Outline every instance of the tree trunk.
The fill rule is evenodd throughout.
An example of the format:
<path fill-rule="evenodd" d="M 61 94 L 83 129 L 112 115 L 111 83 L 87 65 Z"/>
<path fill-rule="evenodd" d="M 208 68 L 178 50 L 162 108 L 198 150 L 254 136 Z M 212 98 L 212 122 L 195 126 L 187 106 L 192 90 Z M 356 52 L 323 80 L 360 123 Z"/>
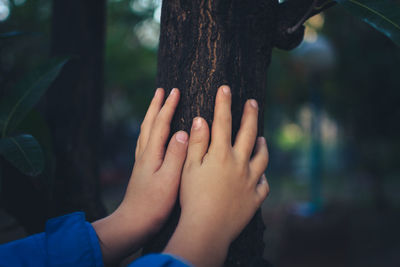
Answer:
<path fill-rule="evenodd" d="M 219 86 L 225 84 L 230 85 L 232 92 L 233 139 L 239 129 L 243 106 L 247 99 L 254 98 L 259 102 L 260 112 L 258 134 L 263 135 L 263 122 L 264 100 L 267 82 L 267 71 L 270 61 L 273 45 L 285 48 L 292 48 L 298 44 L 303 35 L 303 27 L 289 38 L 280 29 L 292 22 L 277 17 L 281 7 L 276 0 L 254 0 L 250 2 L 239 0 L 196 0 L 192 1 L 174 0 L 163 1 L 161 23 L 161 30 L 158 63 L 157 86 L 165 88 L 167 92 L 176 86 L 181 92 L 181 99 L 172 124 L 171 133 L 182 129 L 189 132 L 193 117 L 200 116 L 204 117 L 211 127 L 216 93 Z M 265 266 L 266 264 L 262 257 L 264 249 L 263 240 L 264 227 L 260 211 L 259 211 L 241 235 L 232 245 L 227 259 L 226 266 Z M 164 248 L 176 225 L 179 218 L 179 209 L 177 206 L 163 232 L 146 248 L 144 252 L 160 251 Z M 298 19 L 292 16 L 292 20 Z"/>
<path fill-rule="evenodd" d="M 53 5 L 52 54 L 56 56 L 63 55 L 71 55 L 72 58 L 47 94 L 46 103 L 46 114 L 52 133 L 56 158 L 56 167 L 54 197 L 53 205 L 54 215 L 80 210 L 85 212 L 89 221 L 105 216 L 105 210 L 100 199 L 99 170 L 99 151 L 102 133 L 101 129 L 103 94 L 103 80 L 106 4 L 106 0 L 54 0 Z"/>

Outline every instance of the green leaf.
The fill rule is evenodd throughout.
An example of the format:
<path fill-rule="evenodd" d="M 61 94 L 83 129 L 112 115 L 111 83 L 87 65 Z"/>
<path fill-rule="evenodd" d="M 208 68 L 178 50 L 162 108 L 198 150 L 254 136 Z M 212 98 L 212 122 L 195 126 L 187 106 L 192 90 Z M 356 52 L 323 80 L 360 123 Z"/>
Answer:
<path fill-rule="evenodd" d="M 342 5 L 352 13 L 360 18 L 369 24 L 373 27 L 381 32 L 391 39 L 400 47 L 400 4 L 393 0 L 335 0 Z"/>
<path fill-rule="evenodd" d="M 38 141 L 42 148 L 45 162 L 45 167 L 43 171 L 39 177 L 37 177 L 39 182 L 46 185 L 50 188 L 54 185 L 55 167 L 56 161 L 53 149 L 53 141 L 51 133 L 47 123 L 44 117 L 41 113 L 34 109 L 33 109 L 17 127 L 16 132 L 23 133 L 28 133 L 34 136 L 37 141 Z"/>
<path fill-rule="evenodd" d="M 26 175 L 33 176 L 37 176 L 43 171 L 44 167 L 44 158 L 42 148 L 34 137 L 30 135 L 19 135 L 19 136 L 0 139 L 0 154 L 8 161 L 19 170 Z"/>
<path fill-rule="evenodd" d="M 15 129 L 18 125 L 38 102 L 42 96 L 59 74 L 62 68 L 69 59 L 59 59 L 29 74 L 19 82 L 15 86 L 8 96 L 3 97 L 0 101 L 0 125 L 1 135 L 4 139 L 11 131 Z"/>

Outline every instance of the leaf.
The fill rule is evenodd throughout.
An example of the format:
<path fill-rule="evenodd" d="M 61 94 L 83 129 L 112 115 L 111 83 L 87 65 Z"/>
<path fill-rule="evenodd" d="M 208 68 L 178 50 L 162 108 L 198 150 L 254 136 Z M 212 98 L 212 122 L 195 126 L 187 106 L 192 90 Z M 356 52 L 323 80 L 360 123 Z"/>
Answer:
<path fill-rule="evenodd" d="M 342 5 L 352 13 L 359 17 L 370 25 L 384 34 L 392 40 L 400 47 L 400 4 L 393 0 L 335 0 Z"/>
<path fill-rule="evenodd" d="M 33 176 L 37 176 L 43 171 L 44 167 L 44 158 L 42 149 L 40 145 L 34 137 L 30 135 L 19 135 L 19 136 L 0 139 L 0 155 L 1 155 L 21 172 L 26 175 Z"/>
<path fill-rule="evenodd" d="M 69 59 L 58 59 L 42 68 L 39 69 L 29 74 L 19 82 L 16 85 L 8 96 L 4 97 L 0 100 L 0 125 L 1 135 L 4 139 L 11 131 L 15 129 L 18 125 L 38 102 L 42 96 L 59 74 L 61 70 L 68 60 Z"/>
<path fill-rule="evenodd" d="M 50 189 L 54 183 L 55 169 L 55 164 L 56 160 L 53 149 L 53 141 L 51 133 L 47 123 L 44 117 L 41 113 L 34 109 L 33 109 L 17 127 L 16 132 L 23 133 L 28 133 L 34 136 L 41 146 L 43 151 L 43 154 L 45 162 L 45 167 L 38 179 L 42 184 L 46 184 Z"/>

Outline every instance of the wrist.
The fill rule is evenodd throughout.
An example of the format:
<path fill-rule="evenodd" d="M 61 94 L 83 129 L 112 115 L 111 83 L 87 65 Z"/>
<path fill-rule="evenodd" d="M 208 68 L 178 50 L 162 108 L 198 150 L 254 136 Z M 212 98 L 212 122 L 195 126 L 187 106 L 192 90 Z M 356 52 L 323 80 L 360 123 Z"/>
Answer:
<path fill-rule="evenodd" d="M 207 223 L 205 224 L 193 219 L 188 219 L 181 217 L 178 225 L 173 235 L 167 245 L 164 251 L 166 253 L 176 255 L 185 259 L 197 267 L 208 266 L 222 266 L 227 254 L 230 243 L 230 239 L 226 234 L 222 233 L 218 227 L 213 227 L 212 223 Z"/>
<path fill-rule="evenodd" d="M 103 256 L 103 259 L 106 264 L 117 262 L 140 248 L 146 237 L 141 230 L 140 222 L 137 221 L 134 215 L 126 212 L 120 207 L 108 216 L 92 223 L 92 225 L 95 230 L 98 237 Z"/>
<path fill-rule="evenodd" d="M 138 209 L 122 204 L 108 217 L 110 222 L 110 226 L 118 237 L 121 242 L 125 244 L 125 246 L 130 248 L 131 251 L 139 248 L 152 233 L 149 233 L 149 226 L 146 220 L 146 216 L 138 216 L 138 214 L 142 214 Z"/>

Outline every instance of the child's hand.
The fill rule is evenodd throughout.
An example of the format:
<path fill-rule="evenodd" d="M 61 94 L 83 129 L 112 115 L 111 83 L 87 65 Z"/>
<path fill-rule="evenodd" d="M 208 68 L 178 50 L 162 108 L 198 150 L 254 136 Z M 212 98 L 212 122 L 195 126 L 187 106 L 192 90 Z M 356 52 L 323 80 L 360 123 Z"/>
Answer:
<path fill-rule="evenodd" d="M 108 217 L 93 224 L 101 242 L 104 261 L 108 263 L 127 255 L 140 247 L 147 238 L 159 230 L 168 216 L 176 200 L 182 169 L 186 157 L 188 134 L 182 131 L 176 133 L 172 138 L 165 153 L 165 145 L 169 136 L 171 120 L 179 100 L 179 93 L 178 89 L 173 89 L 163 107 L 164 89 L 158 89 L 155 94 L 141 127 L 141 131 L 136 148 L 136 160 L 131 177 L 124 199 L 118 209 Z"/>
<path fill-rule="evenodd" d="M 222 86 L 217 93 L 210 147 L 209 143 L 209 129 L 205 120 L 201 118 L 195 118 L 193 124 L 190 137 L 188 152 L 182 176 L 180 195 L 180 199 L 182 211 L 178 226 L 164 252 L 178 255 L 188 260 L 196 266 L 217 266 L 223 263 L 229 245 L 248 223 L 269 192 L 269 187 L 264 174 L 268 161 L 268 152 L 264 137 L 258 137 L 254 156 L 250 158 L 256 141 L 257 129 L 258 108 L 256 100 L 248 100 L 245 106 L 241 126 L 233 147 L 231 143 L 231 94 L 228 86 Z"/>

